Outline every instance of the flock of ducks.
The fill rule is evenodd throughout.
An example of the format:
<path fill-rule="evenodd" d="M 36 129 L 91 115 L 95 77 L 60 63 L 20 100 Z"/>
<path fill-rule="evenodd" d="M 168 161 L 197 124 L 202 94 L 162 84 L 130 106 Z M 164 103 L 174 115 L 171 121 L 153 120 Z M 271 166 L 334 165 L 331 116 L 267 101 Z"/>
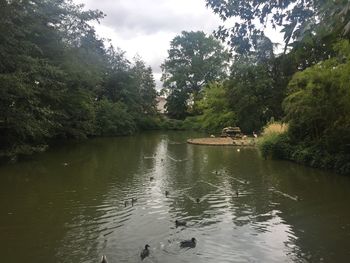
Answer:
<path fill-rule="evenodd" d="M 188 240 L 184 240 L 180 242 L 180 248 L 195 248 L 196 246 L 197 241 L 196 238 L 192 237 L 192 238 Z M 141 260 L 143 260 L 150 255 L 150 251 L 149 249 L 150 247 L 147 243 L 142 251 L 141 250 L 140 256 Z M 188 222 L 180 220 L 175 220 L 175 227 L 186 226 Z M 105 255 L 103 255 L 101 261 L 101 263 L 108 263 L 107 259 Z M 133 197 L 130 201 L 132 207 L 137 200 L 137 199 Z M 125 207 L 130 203 L 127 200 L 123 202 Z M 169 191 L 165 191 L 165 196 L 168 197 L 169 195 Z M 197 197 L 196 202 L 199 203 L 200 201 L 199 197 L 198 199 Z M 155 179 L 152 177 L 150 177 L 150 181 L 152 181 Z"/>

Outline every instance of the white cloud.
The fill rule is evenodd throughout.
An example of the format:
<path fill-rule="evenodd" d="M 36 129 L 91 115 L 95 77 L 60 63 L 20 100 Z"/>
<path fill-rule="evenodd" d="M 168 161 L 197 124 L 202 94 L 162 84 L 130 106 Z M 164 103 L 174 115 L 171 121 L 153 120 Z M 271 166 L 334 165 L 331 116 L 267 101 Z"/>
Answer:
<path fill-rule="evenodd" d="M 127 52 L 126 55 L 131 60 L 137 53 L 144 59 L 146 63 L 152 67 L 158 88 L 162 87 L 160 80 L 161 74 L 160 65 L 167 56 L 167 51 L 170 45 L 170 41 L 183 30 L 190 31 L 195 31 L 200 30 L 210 34 L 221 22 L 219 18 L 206 8 L 204 0 L 98 0 L 75 0 L 76 3 L 84 3 L 87 9 L 98 9 L 104 12 L 106 16 L 96 28 L 98 34 L 102 37 L 111 39 L 113 45 Z"/>
<path fill-rule="evenodd" d="M 205 7 L 205 0 L 73 0 L 77 3 L 84 3 L 87 9 L 98 9 L 104 12 L 106 16 L 96 28 L 98 34 L 102 37 L 110 39 L 115 47 L 119 47 L 126 52 L 127 58 L 132 59 L 137 53 L 144 59 L 146 63 L 152 67 L 157 84 L 158 89 L 162 88 L 160 83 L 161 71 L 160 66 L 167 56 L 167 51 L 170 46 L 170 41 L 183 30 L 188 31 L 195 31 L 199 30 L 210 34 L 223 22 L 213 12 Z M 279 42 L 280 34 L 271 30 L 268 35 L 275 42 Z"/>

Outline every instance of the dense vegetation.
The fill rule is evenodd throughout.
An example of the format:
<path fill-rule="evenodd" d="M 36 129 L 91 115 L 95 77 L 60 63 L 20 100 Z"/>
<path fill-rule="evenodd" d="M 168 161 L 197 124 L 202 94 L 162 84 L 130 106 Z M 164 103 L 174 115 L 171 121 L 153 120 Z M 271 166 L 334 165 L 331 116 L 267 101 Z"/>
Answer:
<path fill-rule="evenodd" d="M 350 174 L 350 74 L 350 46 L 349 41 L 343 41 L 334 46 L 338 56 L 326 60 L 295 74 L 289 83 L 287 96 L 283 102 L 283 106 L 286 114 L 285 119 L 289 124 L 288 133 L 279 135 L 265 143 L 272 146 L 266 154 L 270 154 L 278 158 L 287 159 L 312 166 L 335 170 L 340 173 Z M 263 143 L 262 148 L 267 147 Z"/>
<path fill-rule="evenodd" d="M 138 129 L 153 126 L 146 122 L 152 119 L 156 112 L 156 90 L 151 68 L 146 66 L 141 59 L 136 57 L 134 62 L 130 63 L 124 56 L 124 52 L 111 46 L 105 41 L 97 37 L 90 22 L 102 19 L 104 15 L 98 11 L 84 11 L 82 6 L 73 4 L 71 0 L 0 0 L 0 157 L 14 158 L 18 155 L 44 149 L 51 140 L 65 138 L 81 138 L 98 135 L 120 135 L 129 134 Z"/>
<path fill-rule="evenodd" d="M 220 27 L 215 33 L 216 37 L 227 43 L 233 52 L 229 52 L 219 40 L 202 32 L 183 32 L 171 41 L 168 57 L 162 65 L 164 87 L 162 91 L 167 97 L 167 118 L 160 117 L 156 110 L 156 93 L 152 70 L 137 56 L 132 63 L 126 59 L 123 51 L 116 49 L 106 41 L 97 37 L 91 22 L 101 20 L 105 14 L 98 11 L 84 11 L 82 6 L 73 4 L 72 0 L 0 0 L 0 157 L 13 158 L 18 155 L 44 149 L 52 140 L 93 136 L 127 135 L 139 130 L 159 128 L 170 129 L 201 129 L 213 133 L 218 132 L 225 126 L 240 126 L 244 133 L 249 134 L 255 131 L 262 131 L 265 125 L 274 121 L 287 122 L 289 128 L 281 133 L 274 133 L 264 138 L 260 144 L 264 156 L 291 160 L 313 166 L 336 170 L 342 173 L 350 173 L 350 43 L 350 5 L 347 0 L 333 1 L 308 1 L 296 0 L 280 1 L 206 0 L 207 5 L 224 20 L 234 18 L 242 23 L 235 23 L 232 28 Z M 268 25 L 280 29 L 284 34 L 284 46 L 279 54 L 275 52 L 276 46 L 263 32 Z"/>
<path fill-rule="evenodd" d="M 228 65 L 229 54 L 224 48 L 221 43 L 212 36 L 207 36 L 202 32 L 189 32 L 183 31 L 181 35 L 175 37 L 170 44 L 171 46 L 168 52 L 169 56 L 162 65 L 163 74 L 162 79 L 164 83 L 164 87 L 163 92 L 167 93 L 167 104 L 166 104 L 168 115 L 173 118 L 181 119 L 185 118 L 188 114 L 199 114 L 197 103 L 202 97 L 203 88 L 209 83 L 213 81 L 223 79 L 226 75 L 226 69 Z"/>
<path fill-rule="evenodd" d="M 224 20 L 234 18 L 242 23 L 235 23 L 232 28 L 221 27 L 215 32 L 216 36 L 230 45 L 234 51 L 228 77 L 222 75 L 215 79 L 204 83 L 195 99 L 189 100 L 189 95 L 182 101 L 187 108 L 183 115 L 187 116 L 182 126 L 215 132 L 219 132 L 223 126 L 238 125 L 247 134 L 262 130 L 264 126 L 276 120 L 288 123 L 288 129 L 281 133 L 266 133 L 260 144 L 263 156 L 291 160 L 312 166 L 336 170 L 341 173 L 350 173 L 350 86 L 349 49 L 350 23 L 350 5 L 348 1 L 301 1 L 297 0 L 285 1 L 277 1 L 207 0 L 207 5 Z M 281 54 L 275 54 L 276 46 L 263 34 L 266 26 L 279 27 L 284 34 L 285 45 Z M 172 92 L 182 90 L 178 85 L 172 85 Z M 196 116 L 190 110 L 196 105 Z M 169 60 L 171 56 L 171 50 L 169 50 Z M 197 67 L 197 72 L 202 70 Z"/>

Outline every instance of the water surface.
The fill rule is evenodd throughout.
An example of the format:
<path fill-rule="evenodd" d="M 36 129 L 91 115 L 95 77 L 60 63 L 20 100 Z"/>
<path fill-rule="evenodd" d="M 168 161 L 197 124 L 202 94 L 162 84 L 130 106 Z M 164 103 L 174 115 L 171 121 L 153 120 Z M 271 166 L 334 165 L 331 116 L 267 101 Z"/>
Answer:
<path fill-rule="evenodd" d="M 1 262 L 87 262 L 98 262 L 102 254 L 106 255 L 110 262 L 140 262 L 140 252 L 146 243 L 151 246 L 151 256 L 143 262 L 328 262 L 347 262 L 350 256 L 350 178 L 344 177 L 282 161 L 263 160 L 254 148 L 221 147 L 190 145 L 185 143 L 187 137 L 196 135 L 184 132 L 164 133 L 153 132 L 130 137 L 95 139 L 79 143 L 72 143 L 54 147 L 44 154 L 36 155 L 30 160 L 0 167 L 0 240 Z M 195 237 L 198 241 L 195 249 L 180 249 L 179 241 Z M 187 221 L 187 227 L 175 227 L 175 218 Z M 138 198 L 132 206 L 131 198 Z M 165 198 L 165 191 L 169 191 L 169 196 Z"/>

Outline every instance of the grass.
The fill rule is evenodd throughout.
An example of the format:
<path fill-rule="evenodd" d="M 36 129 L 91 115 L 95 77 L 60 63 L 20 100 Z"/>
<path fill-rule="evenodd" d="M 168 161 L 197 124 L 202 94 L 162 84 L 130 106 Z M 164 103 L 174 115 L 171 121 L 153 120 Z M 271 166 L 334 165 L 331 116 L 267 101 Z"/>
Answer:
<path fill-rule="evenodd" d="M 267 124 L 263 129 L 262 136 L 269 136 L 273 134 L 282 134 L 288 131 L 288 124 L 279 122 L 274 122 Z"/>

